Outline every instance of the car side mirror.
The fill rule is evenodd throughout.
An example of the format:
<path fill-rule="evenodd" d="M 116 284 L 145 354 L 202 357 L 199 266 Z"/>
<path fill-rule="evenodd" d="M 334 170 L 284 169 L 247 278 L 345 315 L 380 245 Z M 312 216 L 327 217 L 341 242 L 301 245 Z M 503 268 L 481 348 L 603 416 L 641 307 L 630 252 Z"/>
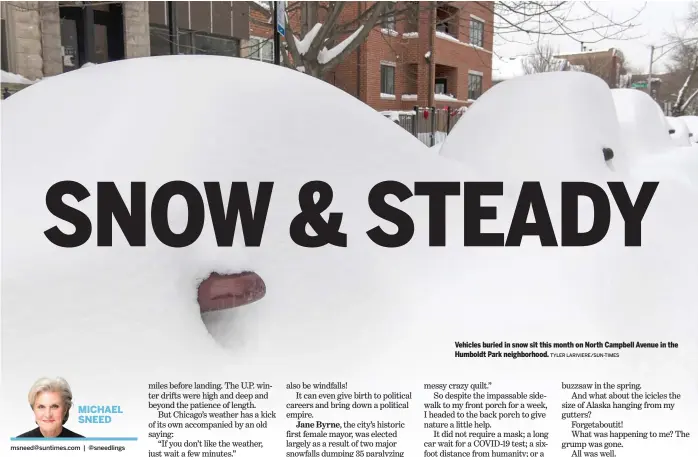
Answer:
<path fill-rule="evenodd" d="M 614 153 L 612 149 L 610 148 L 603 148 L 603 152 L 605 161 L 609 161 L 610 160 L 614 157 Z"/>

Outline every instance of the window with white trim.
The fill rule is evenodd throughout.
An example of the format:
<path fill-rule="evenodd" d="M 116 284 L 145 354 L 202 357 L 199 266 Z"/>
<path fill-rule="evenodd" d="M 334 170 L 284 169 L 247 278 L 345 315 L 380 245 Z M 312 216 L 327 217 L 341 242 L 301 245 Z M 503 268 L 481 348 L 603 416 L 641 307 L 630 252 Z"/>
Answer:
<path fill-rule="evenodd" d="M 381 93 L 384 94 L 395 95 L 395 66 L 381 64 Z"/>
<path fill-rule="evenodd" d="M 482 79 L 483 79 L 482 75 L 477 74 L 469 73 L 468 78 L 468 99 L 472 100 L 476 100 L 482 93 Z"/>
<path fill-rule="evenodd" d="M 473 18 L 470 18 L 470 44 L 480 47 L 484 47 L 484 24 L 483 22 Z"/>
<path fill-rule="evenodd" d="M 272 38 L 250 37 L 247 44 L 248 58 L 265 62 L 272 63 L 274 62 L 274 43 Z"/>
<path fill-rule="evenodd" d="M 386 9 L 385 17 L 383 21 L 383 28 L 390 30 L 396 30 L 396 26 L 395 3 L 389 2 Z"/>

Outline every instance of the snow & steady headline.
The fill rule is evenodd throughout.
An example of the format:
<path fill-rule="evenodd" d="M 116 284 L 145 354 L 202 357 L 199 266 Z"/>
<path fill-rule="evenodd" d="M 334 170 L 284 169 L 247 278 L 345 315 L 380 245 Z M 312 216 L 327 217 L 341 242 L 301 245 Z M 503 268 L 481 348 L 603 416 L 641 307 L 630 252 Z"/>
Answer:
<path fill-rule="evenodd" d="M 611 199 L 616 204 L 625 223 L 625 246 L 641 246 L 642 222 L 658 186 L 658 182 L 643 182 L 634 204 L 623 182 L 607 182 L 611 197 L 601 186 L 588 182 L 561 182 L 561 230 L 559 243 L 552 223 L 541 184 L 532 180 L 522 184 L 508 233 L 482 233 L 481 220 L 497 220 L 497 207 L 482 205 L 481 196 L 503 196 L 504 182 L 414 182 L 414 191 L 399 181 L 383 181 L 373 186 L 367 197 L 369 207 L 375 215 L 396 225 L 397 231 L 391 234 L 376 226 L 365 233 L 377 245 L 392 248 L 404 246 L 414 237 L 415 224 L 408 213 L 386 202 L 386 197 L 390 195 L 403 202 L 414 196 L 427 197 L 429 205 L 429 246 L 446 246 L 446 198 L 462 195 L 464 210 L 464 246 L 520 246 L 524 236 L 538 237 L 543 246 L 591 246 L 603 240 L 609 230 L 611 218 Z M 231 182 L 227 206 L 223 200 L 220 182 L 204 182 L 205 200 L 195 185 L 184 181 L 169 181 L 157 189 L 150 203 L 150 214 L 153 231 L 158 240 L 169 247 L 179 248 L 191 245 L 198 239 L 204 228 L 207 204 L 218 247 L 232 246 L 239 217 L 245 246 L 260 247 L 272 194 L 274 182 L 260 182 L 253 209 L 247 182 Z M 311 180 L 302 186 L 297 195 L 301 212 L 291 221 L 289 232 L 292 239 L 299 246 L 313 248 L 329 245 L 347 247 L 347 235 L 340 231 L 343 213 L 331 212 L 326 221 L 322 214 L 332 203 L 333 189 L 327 182 Z M 114 182 L 97 182 L 97 246 L 112 246 L 112 219 L 116 221 L 130 246 L 146 246 L 146 182 L 130 182 L 131 205 L 125 202 Z M 58 247 L 73 248 L 84 245 L 92 235 L 93 223 L 78 205 L 72 206 L 62 200 L 69 194 L 79 203 L 91 196 L 90 191 L 77 181 L 62 181 L 52 185 L 46 192 L 46 206 L 51 214 L 75 227 L 73 233 L 64 233 L 56 225 L 43 232 L 49 241 Z M 181 233 L 174 233 L 168 223 L 168 206 L 175 195 L 185 199 L 188 213 L 186 226 Z M 579 197 L 588 198 L 593 203 L 594 215 L 592 227 L 583 233 L 579 231 Z M 536 222 L 528 222 L 528 213 L 533 213 Z M 311 227 L 316 235 L 307 235 L 306 227 Z"/>

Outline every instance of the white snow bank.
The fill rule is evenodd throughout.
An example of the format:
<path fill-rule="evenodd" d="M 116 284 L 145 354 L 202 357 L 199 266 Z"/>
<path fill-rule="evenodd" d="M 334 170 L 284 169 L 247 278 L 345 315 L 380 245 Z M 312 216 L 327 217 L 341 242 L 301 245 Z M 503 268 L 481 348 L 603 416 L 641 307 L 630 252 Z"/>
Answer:
<path fill-rule="evenodd" d="M 12 73 L 1 70 L 0 73 L 0 81 L 4 83 L 25 84 L 32 84 L 36 82 L 17 74 Z"/>
<path fill-rule="evenodd" d="M 675 146 L 680 147 L 687 147 L 691 145 L 689 134 L 689 130 L 685 122 L 680 118 L 678 118 L 667 116 L 666 119 L 668 125 L 670 136 Z"/>
<path fill-rule="evenodd" d="M 378 224 L 389 234 L 397 229 L 371 212 L 367 197 L 376 183 L 395 179 L 412 189 L 415 181 L 469 181 L 486 179 L 486 174 L 428 152 L 418 140 L 342 90 L 296 71 L 251 60 L 211 56 L 170 56 L 123 60 L 57 76 L 23 90 L 3 103 L 2 230 L 3 235 L 2 302 L 3 372 L 2 427 L 17 434 L 18 417 L 32 421 L 24 393 L 39 375 L 55 373 L 68 378 L 80 404 L 116 403 L 135 418 L 153 417 L 145 399 L 149 382 L 262 380 L 274 385 L 264 409 L 285 411 L 287 382 L 347 381 L 350 391 L 418 392 L 429 379 L 463 380 L 463 359 L 454 359 L 454 341 L 677 341 L 679 350 L 624 351 L 611 365 L 584 358 L 520 359 L 523 375 L 511 379 L 512 364 L 488 359 L 467 359 L 469 373 L 485 373 L 499 392 L 545 391 L 551 379 L 621 379 L 641 383 L 646 391 L 694 392 L 697 378 L 696 347 L 697 252 L 692 240 L 696 225 L 689 212 L 671 213 L 662 190 L 645 218 L 642 248 L 621 248 L 624 224 L 615 212 L 607 240 L 589 248 L 544 248 L 527 237 L 523 248 L 465 248 L 463 198 L 448 196 L 446 247 L 429 247 L 428 198 L 386 199 L 412 216 L 416 230 L 409 245 L 392 249 L 376 246 L 365 233 Z M 255 201 L 259 181 L 275 182 L 260 247 L 217 247 L 208 209 L 201 237 L 192 246 L 176 249 L 159 244 L 147 217 L 147 247 L 129 247 L 115 224 L 113 248 L 96 246 L 96 181 L 115 181 L 130 209 L 130 182 L 145 181 L 149 214 L 151 197 L 163 183 L 183 179 L 204 194 L 204 182 L 220 182 L 225 203 L 231 182 L 247 181 Z M 569 175 L 558 157 L 540 154 L 542 146 L 587 169 L 597 167 L 572 152 L 600 153 L 597 143 L 583 136 L 602 139 L 606 104 L 591 83 L 580 84 L 598 106 L 592 113 L 589 102 L 579 103 L 573 83 L 551 93 L 562 100 L 526 104 L 527 79 L 522 77 L 521 94 L 514 90 L 509 103 L 488 91 L 458 122 L 451 137 L 469 115 L 487 131 L 473 138 L 457 137 L 489 169 L 506 169 L 518 153 L 523 169 L 504 174 L 527 180 L 546 174 L 556 179 Z M 333 186 L 333 199 L 326 212 L 343 212 L 341 230 L 348 235 L 348 247 L 299 248 L 288 236 L 292 220 L 300 213 L 298 194 L 302 183 L 319 179 Z M 93 237 L 82 247 L 66 250 L 50 245 L 43 232 L 58 222 L 46 209 L 46 191 L 52 184 L 68 179 L 80 182 L 92 193 L 85 201 L 65 200 L 92 217 Z M 267 284 L 266 296 L 257 303 L 199 318 L 195 286 L 211 271 L 226 272 L 246 269 L 256 271 Z M 694 445 L 687 440 L 629 442 L 623 444 L 628 455 L 690 455 Z M 484 231 L 507 233 L 512 206 L 505 198 L 485 197 L 482 203 L 499 207 L 500 221 L 482 221 Z M 697 422 L 698 403 L 688 393 L 671 418 L 682 424 Z M 111 422 L 109 436 L 142 436 L 144 420 Z M 182 198 L 174 198 L 168 216 L 177 234 L 188 222 Z M 76 424 L 73 414 L 66 426 L 88 436 L 103 436 L 101 424 Z M 644 431 L 656 426 L 657 417 L 648 413 L 636 417 L 632 426 Z M 409 433 L 401 439 L 405 449 L 423 447 L 423 437 Z M 285 452 L 284 441 L 266 440 L 265 456 Z M 184 104 L 171 93 L 197 85 L 197 94 Z M 554 421 L 546 427 L 558 437 L 569 433 L 569 423 Z M 141 438 L 128 447 L 140 456 L 154 443 Z M 549 121 L 555 117 L 577 123 L 586 118 L 585 130 Z M 200 431 L 177 430 L 178 440 L 199 439 Z M 403 417 L 412 431 L 424 427 L 420 417 Z M 490 114 L 488 100 L 502 108 L 483 123 L 476 118 Z M 210 440 L 226 438 L 230 430 L 210 430 Z M 47 357 L 54 345 L 70 357 Z M 443 146 L 464 152 L 449 136 Z M 77 124 L 84 129 L 80 136 L 66 136 Z M 530 128 L 514 127 L 514 114 Z M 490 92 L 508 94 L 505 83 Z M 72 225 L 60 222 L 58 227 L 71 234 Z M 234 236 L 243 243 L 239 225 Z M 562 128 L 555 141 L 546 139 Z"/>

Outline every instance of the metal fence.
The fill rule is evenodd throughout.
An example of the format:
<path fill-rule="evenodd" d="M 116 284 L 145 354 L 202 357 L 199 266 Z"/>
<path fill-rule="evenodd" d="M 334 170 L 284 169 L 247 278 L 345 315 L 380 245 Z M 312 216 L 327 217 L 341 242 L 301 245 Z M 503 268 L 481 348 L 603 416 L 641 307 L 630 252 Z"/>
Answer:
<path fill-rule="evenodd" d="M 384 115 L 392 120 L 421 141 L 426 145 L 431 147 L 439 143 L 443 142 L 465 111 L 466 107 L 455 109 L 451 108 L 421 107 L 415 106 L 412 111 L 391 111 L 383 112 Z"/>
<path fill-rule="evenodd" d="M 29 86 L 27 84 L 11 83 L 2 83 L 0 89 L 0 93 L 3 100 L 9 97 L 13 94 Z"/>

